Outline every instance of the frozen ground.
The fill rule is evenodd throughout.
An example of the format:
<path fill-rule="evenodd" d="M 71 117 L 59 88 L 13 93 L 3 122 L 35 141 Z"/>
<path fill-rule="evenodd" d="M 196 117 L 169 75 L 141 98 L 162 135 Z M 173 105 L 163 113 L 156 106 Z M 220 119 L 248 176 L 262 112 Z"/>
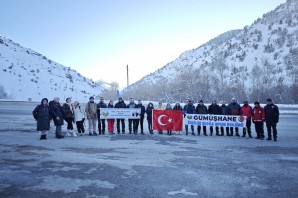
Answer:
<path fill-rule="evenodd" d="M 279 133 L 278 142 L 232 137 L 223 137 L 183 136 L 175 135 L 171 137 L 164 135 L 126 135 L 82 137 L 75 138 L 71 137 L 59 140 L 55 139 L 52 131 L 48 136 L 48 140 L 40 141 L 39 136 L 35 130 L 35 123 L 30 113 L 36 104 L 28 103 L 22 103 L 0 102 L 0 197 L 144 197 L 294 197 L 298 197 L 298 152 L 297 115 L 281 115 L 278 131 Z"/>

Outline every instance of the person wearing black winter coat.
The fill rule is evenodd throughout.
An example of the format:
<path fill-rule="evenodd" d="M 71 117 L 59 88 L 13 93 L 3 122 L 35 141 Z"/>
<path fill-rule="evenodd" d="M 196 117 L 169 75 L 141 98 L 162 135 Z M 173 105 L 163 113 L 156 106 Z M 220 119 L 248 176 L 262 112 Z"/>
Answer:
<path fill-rule="evenodd" d="M 122 134 L 125 134 L 125 119 L 116 119 L 117 125 L 116 123 L 117 129 L 117 133 L 120 134 L 120 123 L 121 121 L 122 130 Z M 115 108 L 126 108 L 126 104 L 124 102 L 121 97 L 120 97 L 118 102 L 115 104 Z"/>
<path fill-rule="evenodd" d="M 232 98 L 231 102 L 228 106 L 230 113 L 230 115 L 235 115 L 239 116 L 241 112 L 241 108 L 239 104 L 238 104 L 236 99 L 234 98 Z M 239 128 L 237 127 L 235 127 L 236 135 L 237 136 L 239 137 L 240 136 L 239 133 Z M 230 127 L 230 136 L 233 136 L 233 127 Z"/>
<path fill-rule="evenodd" d="M 149 102 L 148 107 L 147 105 L 146 111 L 147 117 L 148 127 L 150 134 L 153 134 L 152 125 L 152 111 L 154 108 L 153 103 Z"/>
<path fill-rule="evenodd" d="M 274 104 L 270 98 L 267 99 L 267 104 L 264 108 L 265 114 L 265 118 L 268 135 L 267 141 L 272 139 L 271 129 L 272 127 L 274 141 L 277 141 L 277 130 L 276 126 L 279 121 L 279 111 L 278 107 Z"/>
<path fill-rule="evenodd" d="M 51 117 L 53 118 L 55 126 L 56 126 L 56 138 L 58 138 L 59 139 L 65 137 L 62 134 L 62 125 L 64 124 L 63 117 L 63 113 L 62 107 L 59 102 L 60 98 L 59 97 L 55 97 L 49 104 Z"/>
<path fill-rule="evenodd" d="M 134 107 L 136 108 L 140 108 L 141 112 L 140 110 L 140 119 L 136 119 L 135 127 L 134 131 L 135 130 L 137 134 L 138 131 L 138 127 L 140 123 L 141 133 L 142 134 L 144 135 L 143 124 L 144 122 L 145 108 L 142 104 L 142 101 L 140 100 L 138 100 L 138 104 Z"/>
<path fill-rule="evenodd" d="M 216 104 L 218 103 L 214 100 L 210 106 L 209 104 L 208 110 L 208 114 L 215 115 L 220 115 L 221 110 L 219 106 L 219 105 Z M 210 126 L 210 136 L 212 136 L 213 132 L 213 126 Z M 216 135 L 219 136 L 219 128 L 220 127 L 216 126 Z"/>
<path fill-rule="evenodd" d="M 105 130 L 106 126 L 105 121 L 107 119 L 100 119 L 100 108 L 107 108 L 107 106 L 104 102 L 104 98 L 102 97 L 100 97 L 100 101 L 97 105 L 97 112 L 98 118 L 97 116 L 98 120 L 98 127 L 99 135 L 103 134 L 103 135 L 105 134 Z"/>
<path fill-rule="evenodd" d="M 204 104 L 203 100 L 200 100 L 199 103 L 196 108 L 196 113 L 199 114 L 208 114 L 208 112 L 207 108 Z M 206 126 L 203 126 L 203 133 L 206 137 L 207 135 L 207 130 Z M 201 126 L 200 124 L 197 128 L 198 135 L 200 135 L 201 130 Z"/>
<path fill-rule="evenodd" d="M 33 111 L 32 113 L 34 118 L 37 122 L 37 131 L 39 131 L 41 136 L 40 135 L 40 140 L 45 140 L 46 138 L 47 132 L 50 128 L 50 122 L 51 118 L 48 104 L 48 100 L 47 98 L 43 98 L 41 101 L 41 104 L 37 106 L 36 107 Z"/>
<path fill-rule="evenodd" d="M 63 117 L 64 119 L 67 123 L 67 131 L 66 136 L 71 136 L 70 133 L 74 135 L 75 136 L 77 136 L 73 130 L 74 114 L 73 109 L 74 109 L 72 104 L 71 103 L 71 98 L 67 98 L 66 100 L 66 104 L 65 102 L 62 107 L 63 113 Z"/>
<path fill-rule="evenodd" d="M 226 106 L 225 101 L 222 101 L 221 103 L 222 105 L 220 106 L 221 112 L 220 110 L 220 115 L 230 115 L 231 113 L 230 114 L 230 109 Z M 229 127 L 226 127 L 226 135 L 229 136 L 230 136 L 229 131 Z M 220 127 L 222 137 L 224 134 L 224 127 Z"/>

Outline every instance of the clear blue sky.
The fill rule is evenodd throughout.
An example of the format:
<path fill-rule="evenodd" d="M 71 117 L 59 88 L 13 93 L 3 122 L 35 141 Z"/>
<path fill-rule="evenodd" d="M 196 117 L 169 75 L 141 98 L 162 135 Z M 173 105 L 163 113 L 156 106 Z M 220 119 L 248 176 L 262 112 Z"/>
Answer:
<path fill-rule="evenodd" d="M 126 65 L 129 65 L 130 84 L 137 81 L 147 74 L 151 73 L 177 58 L 184 51 L 195 48 L 224 32 L 234 29 L 241 29 L 247 25 L 251 25 L 255 20 L 271 10 L 275 9 L 280 4 L 287 0 L 0 0 L 0 35 L 10 39 L 24 46 L 32 49 L 65 66 L 73 68 L 85 76 L 94 80 L 103 80 L 107 82 L 117 81 L 123 89 L 126 85 Z"/>

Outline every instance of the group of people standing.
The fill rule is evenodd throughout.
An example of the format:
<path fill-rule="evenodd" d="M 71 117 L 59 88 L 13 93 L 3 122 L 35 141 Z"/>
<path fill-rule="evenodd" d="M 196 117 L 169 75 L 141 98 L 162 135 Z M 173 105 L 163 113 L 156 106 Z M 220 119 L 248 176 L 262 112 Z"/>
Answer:
<path fill-rule="evenodd" d="M 100 114 L 100 109 L 105 108 L 140 108 L 140 115 L 139 119 L 128 119 L 128 133 L 137 135 L 140 125 L 140 133 L 144 135 L 144 122 L 145 114 L 147 115 L 148 129 L 149 133 L 153 135 L 152 122 L 152 111 L 154 107 L 153 103 L 149 103 L 146 108 L 139 99 L 136 104 L 133 98 L 130 98 L 129 104 L 125 104 L 121 96 L 115 105 L 112 99 L 107 105 L 104 101 L 104 97 L 100 97 L 100 102 L 96 104 L 92 95 L 83 110 L 77 101 L 71 104 L 71 98 L 67 98 L 64 104 L 61 107 L 59 97 L 55 97 L 52 101 L 48 102 L 48 98 L 43 98 L 41 102 L 33 111 L 33 116 L 37 121 L 37 129 L 40 133 L 40 140 L 46 139 L 47 132 L 50 128 L 50 121 L 53 119 L 56 129 L 56 138 L 60 139 L 65 137 L 62 133 L 62 127 L 64 120 L 67 124 L 67 129 L 66 136 L 71 136 L 78 137 L 74 129 L 73 124 L 75 122 L 79 136 L 85 134 L 84 122 L 86 118 L 88 122 L 88 134 L 91 136 L 105 134 L 106 130 L 106 121 L 107 123 L 107 132 L 113 136 L 114 130 L 115 119 L 101 119 Z M 173 107 L 168 103 L 164 109 L 162 102 L 158 102 L 157 110 L 176 110 L 181 111 L 184 115 L 189 114 L 201 114 L 224 115 L 240 115 L 247 116 L 246 125 L 243 129 L 242 137 L 245 137 L 247 132 L 249 138 L 252 138 L 251 129 L 251 122 L 255 123 L 255 128 L 257 135 L 257 139 L 264 139 L 264 122 L 266 122 L 268 136 L 267 140 L 272 140 L 272 135 L 271 131 L 272 129 L 274 141 L 277 141 L 277 132 L 276 125 L 279 120 L 279 111 L 277 106 L 273 103 L 271 99 L 267 99 L 267 104 L 263 109 L 258 101 L 255 102 L 253 109 L 245 100 L 242 107 L 238 104 L 235 98 L 232 98 L 231 103 L 227 105 L 225 101 L 221 101 L 221 106 L 214 100 L 210 106 L 206 107 L 201 99 L 196 107 L 190 99 L 183 109 L 178 101 Z M 225 130 L 227 136 L 233 136 L 234 132 L 234 127 L 215 127 L 216 136 L 223 136 Z M 117 134 L 125 134 L 125 119 L 116 119 L 116 130 Z M 203 135 L 207 136 L 207 126 L 197 126 L 197 134 L 200 135 L 202 128 Z M 210 136 L 213 136 L 214 126 L 209 127 Z M 195 135 L 194 125 L 190 125 L 192 135 Z M 235 135 L 240 136 L 238 127 L 235 127 Z M 185 134 L 188 135 L 188 125 L 185 125 Z M 167 134 L 172 136 L 172 131 L 168 129 Z M 163 134 L 163 131 L 158 131 L 159 134 Z M 182 135 L 182 130 L 177 132 Z"/>
<path fill-rule="evenodd" d="M 252 108 L 248 103 L 248 101 L 244 101 L 242 106 L 239 105 L 234 97 L 231 101 L 227 106 L 225 101 L 221 101 L 221 106 L 219 106 L 215 100 L 208 107 L 204 105 L 203 99 L 202 101 L 201 99 L 196 107 L 193 105 L 191 100 L 189 100 L 187 105 L 185 105 L 183 110 L 184 114 L 202 114 L 221 115 L 225 115 L 246 116 L 246 125 L 243 129 L 242 137 L 246 137 L 246 132 L 249 138 L 252 138 L 251 127 L 252 121 L 255 125 L 255 130 L 258 136 L 254 138 L 263 140 L 265 138 L 264 131 L 264 122 L 266 122 L 266 125 L 268 136 L 267 140 L 272 140 L 272 131 L 274 141 L 277 141 L 277 131 L 276 126 L 279 120 L 279 111 L 278 107 L 274 104 L 270 98 L 267 99 L 267 105 L 263 108 L 258 101 L 254 101 L 254 107 Z M 227 136 L 233 136 L 234 132 L 234 127 L 215 127 L 216 135 L 219 136 L 223 136 L 225 130 Z M 197 126 L 197 132 L 199 136 L 202 128 L 203 128 L 203 135 L 207 136 L 207 126 Z M 209 131 L 211 136 L 213 135 L 214 127 L 210 125 Z M 235 135 L 240 136 L 238 127 L 235 127 Z M 194 126 L 191 126 L 192 135 L 195 135 Z M 188 135 L 188 125 L 185 125 L 186 135 Z"/>

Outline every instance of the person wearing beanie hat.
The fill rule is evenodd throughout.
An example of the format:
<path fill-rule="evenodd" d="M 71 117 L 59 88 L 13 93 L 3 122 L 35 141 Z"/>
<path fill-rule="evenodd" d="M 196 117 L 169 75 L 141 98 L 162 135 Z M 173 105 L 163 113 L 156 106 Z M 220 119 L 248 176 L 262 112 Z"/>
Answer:
<path fill-rule="evenodd" d="M 252 112 L 253 114 L 252 108 L 248 103 L 248 101 L 244 101 L 243 103 L 245 104 L 241 107 L 241 113 L 239 113 L 243 116 L 246 116 L 246 127 L 243 127 L 243 133 L 242 137 L 245 137 L 246 135 L 246 131 L 248 134 L 249 138 L 252 138 L 251 131 L 251 122 Z"/>
<path fill-rule="evenodd" d="M 92 136 L 92 134 L 96 136 L 97 135 L 96 131 L 97 119 L 97 106 L 95 102 L 94 103 L 94 98 L 92 95 L 89 99 L 89 101 L 86 105 L 85 110 L 88 121 L 88 124 L 89 136 Z"/>
<path fill-rule="evenodd" d="M 196 114 L 208 114 L 208 112 L 207 108 L 204 104 L 203 99 L 202 101 L 201 99 L 196 107 Z M 200 124 L 197 128 L 198 137 L 200 134 L 201 130 L 201 126 Z M 206 130 L 206 126 L 203 126 L 203 133 L 206 137 L 207 135 Z"/>
<path fill-rule="evenodd" d="M 268 98 L 267 101 L 267 105 L 264 107 L 265 115 L 266 124 L 268 136 L 267 140 L 271 140 L 272 139 L 271 128 L 273 132 L 273 134 L 274 141 L 277 141 L 277 127 L 276 129 L 277 124 L 279 121 L 279 111 L 278 107 L 274 104 L 270 98 Z"/>
<path fill-rule="evenodd" d="M 265 117 L 265 113 L 263 108 L 261 107 L 259 102 L 257 101 L 255 101 L 254 104 L 255 105 L 253 109 L 252 120 L 255 126 L 255 130 L 257 134 L 257 138 L 256 136 L 255 139 L 259 139 L 263 140 L 264 138 L 264 126 L 263 128 Z"/>
<path fill-rule="evenodd" d="M 240 106 L 237 102 L 236 98 L 232 98 L 231 101 L 231 102 L 228 106 L 231 115 L 235 115 L 239 116 L 241 111 L 241 107 Z M 239 128 L 237 127 L 235 127 L 236 135 L 237 136 L 239 137 L 240 136 L 239 133 Z M 233 129 L 235 128 L 231 127 L 230 128 L 230 136 L 233 136 Z"/>

